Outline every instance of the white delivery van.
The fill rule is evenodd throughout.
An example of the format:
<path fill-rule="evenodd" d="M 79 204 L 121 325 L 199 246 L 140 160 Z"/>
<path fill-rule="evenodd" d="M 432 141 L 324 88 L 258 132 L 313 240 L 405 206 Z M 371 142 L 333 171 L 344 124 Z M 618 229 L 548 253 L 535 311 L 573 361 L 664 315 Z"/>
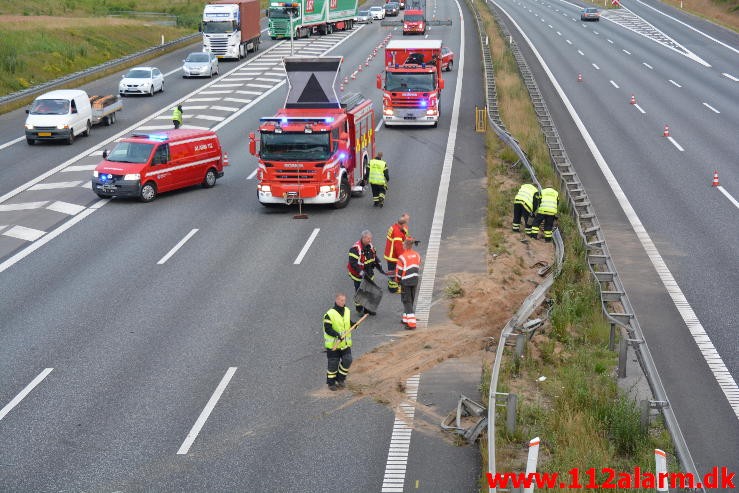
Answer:
<path fill-rule="evenodd" d="M 74 142 L 75 137 L 83 134 L 87 136 L 90 134 L 93 119 L 91 106 L 87 93 L 82 90 L 55 90 L 37 97 L 26 111 L 28 115 L 25 124 L 25 133 L 28 144 L 32 145 L 41 140 L 63 140 L 70 144 Z"/>

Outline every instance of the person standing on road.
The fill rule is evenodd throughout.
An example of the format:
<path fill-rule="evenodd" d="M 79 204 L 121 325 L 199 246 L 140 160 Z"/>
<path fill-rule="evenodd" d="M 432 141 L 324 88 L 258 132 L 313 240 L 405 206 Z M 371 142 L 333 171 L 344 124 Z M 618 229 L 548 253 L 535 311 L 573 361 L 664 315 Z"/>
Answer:
<path fill-rule="evenodd" d="M 387 262 L 388 290 L 392 293 L 399 293 L 399 286 L 395 279 L 395 271 L 398 258 L 403 252 L 403 243 L 409 235 L 408 224 L 410 218 L 407 213 L 403 213 L 395 224 L 390 227 L 387 232 L 384 256 Z"/>
<path fill-rule="evenodd" d="M 523 216 L 525 232 L 528 235 L 531 231 L 531 227 L 528 220 L 533 216 L 539 205 L 541 198 L 538 188 L 532 184 L 523 184 L 518 191 L 514 199 L 512 230 L 515 232 L 520 232 L 520 227 L 521 219 Z"/>
<path fill-rule="evenodd" d="M 377 263 L 377 256 L 376 251 L 372 243 L 372 233 L 368 230 L 364 230 L 361 235 L 361 238 L 349 249 L 347 269 L 350 278 L 353 280 L 355 292 L 359 289 L 362 279 L 366 277 L 370 280 L 374 280 L 374 269 L 376 268 L 382 273 L 382 266 Z M 376 313 L 365 309 L 363 306 L 356 304 L 355 307 L 359 314 L 366 313 L 372 315 Z"/>
<path fill-rule="evenodd" d="M 414 239 L 409 237 L 403 243 L 404 251 L 398 258 L 395 280 L 401 285 L 401 300 L 403 304 L 404 310 L 402 314 L 402 322 L 411 330 L 416 329 L 416 318 L 414 308 L 416 290 L 418 285 L 421 261 L 421 255 L 413 249 Z"/>
<path fill-rule="evenodd" d="M 369 183 L 371 187 L 373 198 L 373 206 L 382 208 L 383 207 L 389 181 L 389 174 L 386 161 L 382 160 L 383 155 L 382 152 L 378 152 L 375 157 L 369 162 L 369 166 L 365 178 Z"/>
<path fill-rule="evenodd" d="M 180 105 L 176 105 L 178 106 L 173 109 L 172 117 L 174 128 L 177 129 L 182 125 L 183 121 L 183 113 L 182 106 Z"/>
<path fill-rule="evenodd" d="M 558 208 L 559 202 L 558 195 L 558 191 L 552 188 L 544 188 L 541 192 L 541 201 L 536 211 L 536 216 L 532 223 L 529 236 L 536 239 L 539 232 L 539 226 L 543 221 L 544 238 L 546 242 L 551 242 L 553 235 L 552 231 Z"/>
<path fill-rule="evenodd" d="M 342 293 L 336 293 L 334 306 L 327 311 L 323 318 L 324 344 L 327 354 L 327 385 L 331 391 L 335 391 L 339 388 L 343 388 L 352 362 L 351 348 L 352 344 L 350 329 L 354 323 L 351 319 L 350 310 L 345 306 L 346 300 L 346 295 Z"/>

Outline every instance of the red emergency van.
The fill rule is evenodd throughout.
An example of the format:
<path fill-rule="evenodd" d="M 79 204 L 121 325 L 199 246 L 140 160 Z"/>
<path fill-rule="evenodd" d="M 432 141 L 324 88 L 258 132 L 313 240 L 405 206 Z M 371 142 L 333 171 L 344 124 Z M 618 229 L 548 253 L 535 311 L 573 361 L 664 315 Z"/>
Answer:
<path fill-rule="evenodd" d="M 199 184 L 207 188 L 213 187 L 217 179 L 223 176 L 226 159 L 216 134 L 210 130 L 175 129 L 164 131 L 135 133 L 130 137 L 119 141 L 110 152 L 104 151 L 103 160 L 93 172 L 92 185 L 93 191 L 103 198 L 114 197 L 137 197 L 144 202 L 152 202 L 160 193 Z"/>

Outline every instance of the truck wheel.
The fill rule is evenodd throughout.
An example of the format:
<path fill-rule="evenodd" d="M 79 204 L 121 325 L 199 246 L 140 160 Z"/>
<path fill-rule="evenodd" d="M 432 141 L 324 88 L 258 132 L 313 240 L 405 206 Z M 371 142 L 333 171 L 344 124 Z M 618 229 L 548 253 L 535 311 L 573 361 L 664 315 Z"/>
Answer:
<path fill-rule="evenodd" d="M 67 139 L 67 143 L 68 145 L 72 145 L 74 142 L 75 138 L 73 129 L 70 129 L 70 133 Z"/>
<path fill-rule="evenodd" d="M 142 188 L 140 194 L 140 201 L 147 203 L 152 201 L 156 198 L 157 194 L 156 185 L 150 181 L 145 184 Z"/>
<path fill-rule="evenodd" d="M 345 208 L 348 204 L 349 200 L 351 196 L 351 191 L 347 177 L 343 177 L 341 181 L 338 200 L 338 201 L 332 205 L 336 209 L 340 209 Z"/>
<path fill-rule="evenodd" d="M 216 171 L 214 168 L 210 168 L 207 172 L 202 183 L 203 188 L 211 188 L 216 185 L 217 178 Z"/>
<path fill-rule="evenodd" d="M 92 126 L 90 121 L 87 121 L 86 128 L 84 135 L 88 138 L 91 134 L 91 130 Z"/>

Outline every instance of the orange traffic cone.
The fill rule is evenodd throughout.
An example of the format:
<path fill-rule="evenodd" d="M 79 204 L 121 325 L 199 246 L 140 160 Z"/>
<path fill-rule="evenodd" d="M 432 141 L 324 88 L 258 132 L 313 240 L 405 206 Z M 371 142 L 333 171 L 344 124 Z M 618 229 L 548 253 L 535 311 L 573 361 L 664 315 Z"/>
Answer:
<path fill-rule="evenodd" d="M 577 79 L 578 82 L 581 82 L 583 79 L 582 75 L 583 74 L 579 73 Z"/>
<path fill-rule="evenodd" d="M 718 174 L 717 170 L 714 171 L 714 172 L 712 184 L 713 187 L 717 187 L 720 186 Z"/>
<path fill-rule="evenodd" d="M 664 137 L 668 137 L 670 136 L 669 127 L 670 126 L 666 125 L 664 127 L 663 135 Z"/>
<path fill-rule="evenodd" d="M 344 84 L 348 84 L 349 82 L 349 81 L 348 77 L 345 77 L 343 82 Z"/>
<path fill-rule="evenodd" d="M 631 95 L 630 104 L 636 104 L 636 100 L 634 95 L 633 94 Z"/>
<path fill-rule="evenodd" d="M 229 166 L 229 160 L 228 153 L 224 153 L 223 158 L 223 166 Z"/>
<path fill-rule="evenodd" d="M 344 92 L 342 91 L 344 91 L 344 86 L 342 83 L 339 87 L 340 91 Z"/>

